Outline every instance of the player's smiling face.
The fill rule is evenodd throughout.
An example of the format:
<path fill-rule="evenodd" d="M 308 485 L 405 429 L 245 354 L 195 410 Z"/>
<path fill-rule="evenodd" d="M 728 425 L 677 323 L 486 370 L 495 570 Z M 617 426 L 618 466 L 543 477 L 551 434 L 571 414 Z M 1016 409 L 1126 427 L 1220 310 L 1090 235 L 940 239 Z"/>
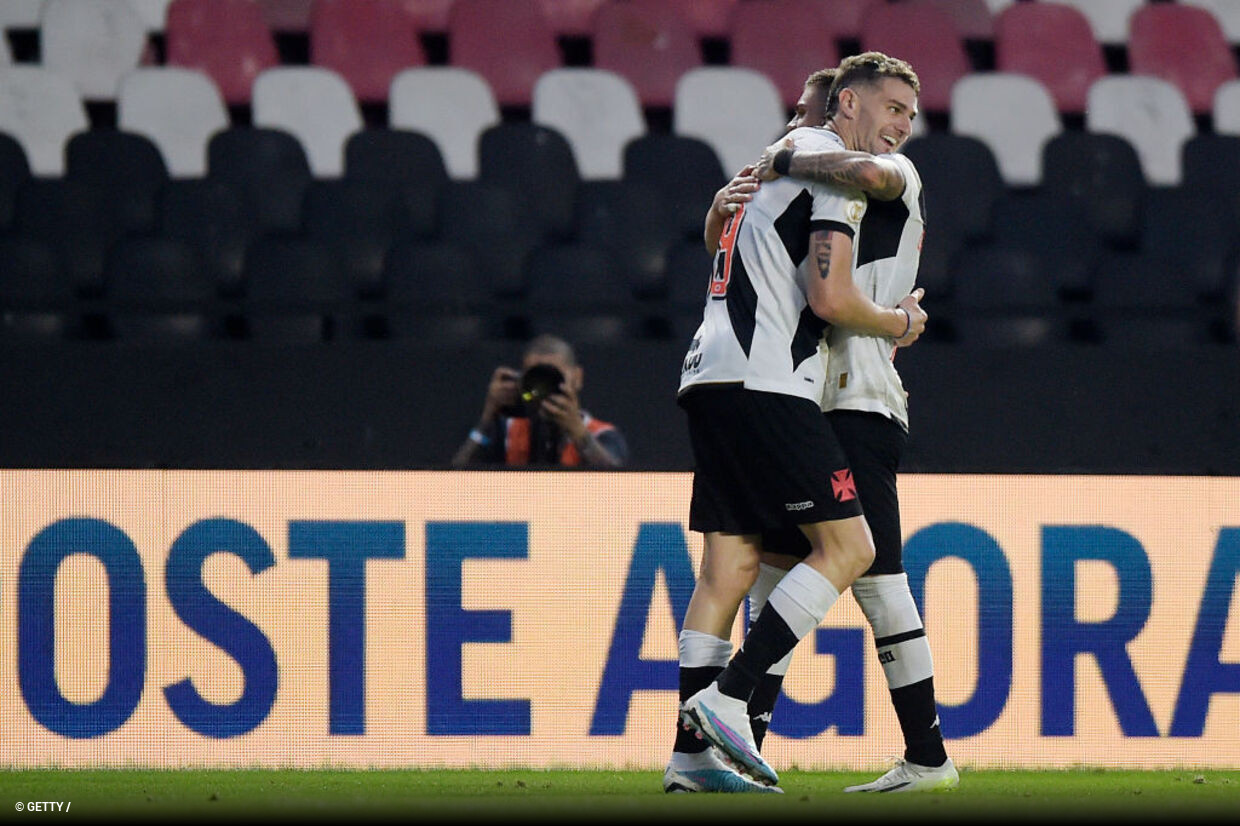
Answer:
<path fill-rule="evenodd" d="M 910 85 L 902 80 L 890 77 L 879 79 L 878 83 L 859 85 L 852 90 L 856 92 L 858 149 L 875 154 L 894 153 L 907 142 L 912 130 L 912 122 L 917 114 L 917 97 Z"/>

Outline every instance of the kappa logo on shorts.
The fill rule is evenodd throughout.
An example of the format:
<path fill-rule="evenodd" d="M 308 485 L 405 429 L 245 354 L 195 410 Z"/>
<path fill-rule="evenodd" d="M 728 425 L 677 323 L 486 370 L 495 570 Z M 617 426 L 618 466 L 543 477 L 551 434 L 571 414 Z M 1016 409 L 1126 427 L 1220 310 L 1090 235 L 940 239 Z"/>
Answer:
<path fill-rule="evenodd" d="M 834 497 L 840 502 L 844 502 L 852 500 L 856 498 L 856 489 L 854 480 L 850 469 L 846 468 L 833 473 L 831 481 Z"/>

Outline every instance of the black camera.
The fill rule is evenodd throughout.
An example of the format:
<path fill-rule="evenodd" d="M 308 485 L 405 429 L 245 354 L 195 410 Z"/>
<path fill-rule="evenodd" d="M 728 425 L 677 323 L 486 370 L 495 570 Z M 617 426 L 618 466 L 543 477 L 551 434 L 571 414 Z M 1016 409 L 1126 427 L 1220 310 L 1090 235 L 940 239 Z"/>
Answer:
<path fill-rule="evenodd" d="M 555 366 L 548 364 L 537 364 L 525 371 L 519 380 L 520 386 L 519 395 L 515 402 L 502 410 L 503 415 L 513 418 L 536 418 L 542 400 L 553 394 L 560 392 L 560 386 L 565 380 L 564 374 Z"/>

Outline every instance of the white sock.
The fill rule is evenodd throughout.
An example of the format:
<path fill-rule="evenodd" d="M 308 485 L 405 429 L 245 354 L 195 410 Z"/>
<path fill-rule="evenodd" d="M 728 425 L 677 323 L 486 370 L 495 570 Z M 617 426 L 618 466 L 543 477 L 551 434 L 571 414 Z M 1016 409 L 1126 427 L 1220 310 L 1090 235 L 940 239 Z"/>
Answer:
<path fill-rule="evenodd" d="M 930 649 L 921 618 L 909 588 L 906 573 L 860 577 L 852 584 L 852 592 L 872 628 L 889 688 L 893 689 L 919 682 L 933 676 L 933 664 Z"/>
<path fill-rule="evenodd" d="M 726 667 L 732 655 L 733 647 L 731 641 L 703 632 L 686 629 L 681 631 L 678 639 L 679 665 L 684 668 L 695 668 L 711 666 Z"/>
<path fill-rule="evenodd" d="M 839 592 L 829 580 L 807 563 L 802 562 L 796 565 L 781 581 L 771 594 L 767 602 L 780 616 L 798 639 L 803 638 L 816 628 L 839 597 Z"/>

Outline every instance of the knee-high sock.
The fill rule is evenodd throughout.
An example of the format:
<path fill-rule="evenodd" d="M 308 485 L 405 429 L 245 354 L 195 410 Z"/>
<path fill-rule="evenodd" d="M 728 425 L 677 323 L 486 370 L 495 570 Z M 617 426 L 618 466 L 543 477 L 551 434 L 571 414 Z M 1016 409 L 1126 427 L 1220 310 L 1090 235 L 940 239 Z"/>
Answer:
<path fill-rule="evenodd" d="M 905 759 L 918 765 L 939 766 L 947 759 L 935 705 L 932 658 L 922 621 L 910 591 L 906 573 L 860 577 L 852 585 L 853 594 L 872 628 L 876 646 L 906 745 Z"/>
<path fill-rule="evenodd" d="M 785 657 L 773 664 L 759 680 L 750 699 L 748 707 L 752 732 L 757 746 L 761 748 L 766 733 L 769 727 L 774 708 L 781 691 L 783 681 L 794 653 L 790 651 Z M 786 570 L 763 563 L 760 567 L 758 577 L 748 596 L 750 625 L 756 622 L 766 604 L 771 593 L 786 574 Z"/>
<path fill-rule="evenodd" d="M 726 666 L 731 656 L 733 648 L 730 640 L 725 640 L 703 632 L 683 630 L 678 637 L 679 661 L 679 697 L 682 702 L 709 685 Z M 698 753 L 707 749 L 707 744 L 692 733 L 684 730 L 677 719 L 674 752 Z"/>
<path fill-rule="evenodd" d="M 797 642 L 817 626 L 840 595 L 829 580 L 806 563 L 799 563 L 782 580 L 772 592 L 758 619 L 752 626 L 740 650 L 717 680 L 721 692 L 748 702 L 758 683 L 771 666 L 791 653 Z"/>

